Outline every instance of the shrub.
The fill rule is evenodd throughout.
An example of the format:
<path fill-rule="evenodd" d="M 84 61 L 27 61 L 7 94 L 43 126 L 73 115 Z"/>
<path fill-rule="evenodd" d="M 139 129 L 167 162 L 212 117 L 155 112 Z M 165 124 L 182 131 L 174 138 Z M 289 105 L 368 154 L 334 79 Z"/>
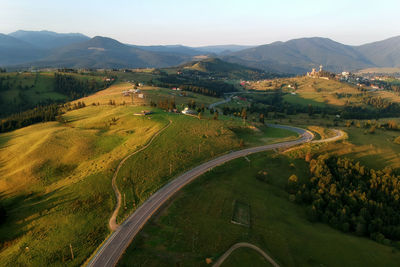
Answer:
<path fill-rule="evenodd" d="M 400 136 L 398 136 L 398 137 L 394 139 L 394 143 L 396 144 L 400 144 Z"/>

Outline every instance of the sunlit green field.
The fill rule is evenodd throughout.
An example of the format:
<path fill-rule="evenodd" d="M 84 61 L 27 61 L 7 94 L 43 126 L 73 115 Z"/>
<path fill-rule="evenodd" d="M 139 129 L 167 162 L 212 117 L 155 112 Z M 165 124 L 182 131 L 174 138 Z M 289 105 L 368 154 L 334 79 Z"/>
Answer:
<path fill-rule="evenodd" d="M 323 224 L 309 222 L 306 217 L 304 208 L 290 201 L 285 189 L 289 175 L 296 174 L 302 182 L 309 177 L 307 163 L 300 159 L 292 159 L 286 156 L 263 152 L 249 157 L 251 164 L 242 158 L 234 160 L 207 173 L 183 189 L 160 213 L 153 217 L 130 246 L 118 266 L 144 265 L 149 266 L 170 266 L 174 265 L 195 266 L 206 266 L 206 258 L 217 259 L 236 242 L 247 242 L 257 245 L 272 257 L 282 266 L 397 266 L 400 259 L 400 252 L 391 247 L 382 245 L 368 239 L 342 233 Z M 235 200 L 249 204 L 251 211 L 251 226 L 247 227 L 231 223 Z M 260 263 L 260 259 L 238 250 L 236 254 L 231 255 L 225 266 L 252 266 Z M 259 171 L 268 173 L 261 177 Z"/>
<path fill-rule="evenodd" d="M 26 73 L 0 73 L 0 78 L 10 77 L 5 83 L 9 85 L 9 90 L 1 91 L 0 104 L 0 116 L 2 116 L 15 112 L 32 108 L 39 104 L 50 102 L 65 102 L 69 96 L 60 93 L 55 90 L 54 72 Z M 98 81 L 102 81 L 102 76 L 94 76 L 75 74 L 69 74 L 81 80 L 94 79 Z"/>
<path fill-rule="evenodd" d="M 124 99 L 121 93 L 126 88 L 131 88 L 130 83 L 117 83 L 109 88 L 87 97 L 74 101 L 84 101 L 87 107 L 66 112 L 62 117 L 64 122 L 52 122 L 40 123 L 0 135 L 0 204 L 7 210 L 7 218 L 0 228 L 0 266 L 23 265 L 44 266 L 65 264 L 75 266 L 83 264 L 109 233 L 108 222 L 115 205 L 115 196 L 110 182 L 115 169 L 122 158 L 142 147 L 157 132 L 171 121 L 171 126 L 156 138 L 148 149 L 129 159 L 121 169 L 117 182 L 121 192 L 126 195 L 127 210 L 121 209 L 119 220 L 131 212 L 153 192 L 170 179 L 188 168 L 195 166 L 200 162 L 241 146 L 240 139 L 245 147 L 258 141 L 263 143 L 261 134 L 255 139 L 249 134 L 240 137 L 232 130 L 243 126 L 242 121 L 221 116 L 217 121 L 207 117 L 200 119 L 180 114 L 172 114 L 156 108 L 137 106 L 117 101 Z M 183 103 L 195 98 L 198 105 L 212 103 L 215 99 L 190 93 L 188 97 L 182 97 L 176 102 Z M 273 130 L 269 138 L 285 137 L 292 136 L 285 131 L 277 132 Z M 155 111 L 152 116 L 133 116 L 145 109 Z M 109 99 L 116 101 L 116 105 L 109 105 Z M 144 88 L 152 93 L 155 88 Z M 71 244 L 73 252 L 73 258 L 69 248 Z M 268 135 L 270 129 L 262 130 Z M 158 168 L 154 168 L 156 162 Z"/>
<path fill-rule="evenodd" d="M 63 124 L 56 122 L 41 123 L 0 135 L 1 146 L 0 189 L 1 195 L 0 202 L 7 211 L 7 218 L 0 228 L 0 265 L 45 266 L 57 264 L 80 265 L 104 239 L 109 232 L 107 222 L 114 205 L 111 177 L 116 164 L 125 154 L 143 144 L 166 122 L 161 115 L 151 120 L 131 115 L 140 108 L 131 107 L 92 106 L 66 113 L 64 118 L 70 122 Z M 74 253 L 74 261 L 69 251 L 71 243 Z M 112 118 L 118 118 L 117 123 L 110 125 Z"/>

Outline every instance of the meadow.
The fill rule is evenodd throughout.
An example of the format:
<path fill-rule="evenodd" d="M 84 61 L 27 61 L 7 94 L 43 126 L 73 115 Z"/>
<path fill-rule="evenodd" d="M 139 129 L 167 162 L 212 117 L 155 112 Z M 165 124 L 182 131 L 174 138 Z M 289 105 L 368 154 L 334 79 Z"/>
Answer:
<path fill-rule="evenodd" d="M 306 114 L 298 114 L 296 115 L 290 115 L 284 118 L 268 120 L 269 123 L 278 123 L 291 125 L 309 129 L 315 134 L 315 139 L 328 138 L 332 136 L 332 131 L 328 130 L 331 128 L 343 130 L 347 134 L 346 141 L 327 144 L 320 144 L 317 149 L 321 153 L 329 152 L 341 156 L 351 158 L 371 168 L 378 170 L 387 167 L 394 169 L 400 169 L 400 145 L 395 143 L 394 139 L 400 136 L 400 132 L 396 130 L 390 130 L 377 127 L 372 134 L 369 127 L 365 128 L 365 123 L 370 123 L 375 125 L 384 124 L 390 121 L 400 123 L 399 118 L 390 118 L 375 120 L 352 120 L 354 125 L 346 126 L 347 120 L 339 119 L 334 116 L 327 115 L 324 117 L 317 115 L 310 116 Z"/>
<path fill-rule="evenodd" d="M 82 101 L 86 103 L 86 105 L 95 104 L 108 104 L 110 100 L 114 100 L 116 105 L 129 104 L 133 104 L 136 106 L 145 106 L 150 104 L 150 100 L 156 103 L 161 100 L 175 101 L 178 108 L 182 110 L 186 105 L 192 101 L 198 104 L 196 105 L 200 108 L 203 103 L 206 107 L 212 103 L 217 102 L 221 99 L 218 98 L 206 96 L 190 92 L 185 92 L 185 96 L 181 95 L 179 91 L 174 91 L 170 89 L 145 85 L 139 88 L 144 96 L 144 99 L 138 98 L 137 94 L 134 96 L 133 101 L 131 96 L 123 96 L 122 91 L 133 89 L 133 84 L 129 82 L 121 82 L 116 83 L 106 90 L 99 91 L 92 95 L 91 95 L 72 102 L 77 103 L 78 101 Z"/>
<path fill-rule="evenodd" d="M 194 167 L 205 161 L 231 150 L 239 149 L 245 146 L 252 146 L 295 139 L 297 135 L 289 131 L 267 127 L 262 129 L 243 127 L 241 120 L 215 120 L 204 119 L 200 120 L 194 117 L 178 115 L 167 116 L 172 121 L 172 125 L 165 130 L 145 151 L 127 160 L 118 173 L 117 183 L 123 197 L 124 204 L 124 208 L 120 209 L 118 217 L 119 221 L 131 213 L 154 192 L 169 181 L 173 177 L 177 176 L 189 168 Z M 242 146 L 240 140 L 244 140 Z"/>
<path fill-rule="evenodd" d="M 40 104 L 63 102 L 68 100 L 69 96 L 56 91 L 54 88 L 55 87 L 54 72 L 44 72 L 28 73 L 30 72 L 20 73 L 17 72 L 13 73 L 0 73 L 0 79 L 6 79 L 3 85 L 0 85 L 1 92 L 0 99 L 0 117 L 11 113 L 32 108 Z M 94 79 L 98 82 L 102 82 L 102 76 L 85 75 L 68 73 L 70 75 L 80 80 Z"/>
<path fill-rule="evenodd" d="M 166 266 L 177 265 L 206 266 L 206 257 L 214 261 L 236 242 L 248 242 L 258 246 L 269 254 L 282 266 L 397 266 L 400 259 L 400 251 L 391 247 L 382 245 L 368 239 L 340 232 L 320 223 L 312 223 L 307 220 L 304 207 L 290 201 L 289 196 L 285 190 L 289 176 L 296 174 L 301 182 L 308 179 L 308 165 L 304 160 L 291 158 L 286 155 L 263 152 L 249 156 L 250 164 L 242 158 L 227 163 L 210 171 L 186 187 L 173 198 L 143 229 L 127 250 L 118 266 L 144 265 L 149 266 Z M 251 210 L 251 227 L 231 223 L 235 201 L 247 203 Z M 225 266 L 235 265 L 239 266 L 261 264 L 262 260 L 253 253 L 239 250 L 228 258 Z"/>
<path fill-rule="evenodd" d="M 116 165 L 122 156 L 142 145 L 165 124 L 165 120 L 161 117 L 150 120 L 131 115 L 141 109 L 133 107 L 92 106 L 69 112 L 64 115 L 68 123 L 51 122 L 38 124 L 0 135 L 2 143 L 0 160 L 2 164 L 0 169 L 1 177 L 0 181 L 1 205 L 7 210 L 7 218 L 0 228 L 1 247 L 0 252 L 0 266 L 29 265 L 39 266 L 68 264 L 73 266 L 80 265 L 104 239 L 109 233 L 107 222 L 114 205 L 113 192 L 111 186 L 111 176 Z M 69 247 L 71 243 L 74 254 L 73 260 Z M 117 123 L 113 122 L 112 118 L 118 118 Z"/>
<path fill-rule="evenodd" d="M 123 104 L 122 90 L 131 88 L 131 83 L 117 83 L 109 88 L 73 102 L 86 102 L 86 107 L 68 111 L 62 115 L 62 121 L 39 123 L 0 135 L 0 205 L 4 207 L 7 213 L 6 221 L 0 226 L 0 266 L 20 265 L 47 266 L 59 266 L 64 265 L 77 266 L 83 264 L 110 232 L 108 222 L 116 202 L 111 183 L 112 176 L 117 165 L 122 158 L 140 148 L 157 132 L 171 121 L 171 126 L 159 136 L 154 141 L 143 153 L 139 153 L 124 164 L 118 177 L 117 183 L 125 197 L 126 209 L 121 209 L 120 220 L 167 181 L 188 168 L 224 152 L 240 147 L 240 140 L 244 138 L 244 145 L 249 145 L 256 141 L 246 140 L 248 134 L 238 137 L 232 128 L 243 127 L 241 120 L 236 120 L 222 116 L 217 120 L 207 118 L 200 120 L 196 117 L 169 113 L 153 107 Z M 210 103 L 215 99 L 194 94 L 189 96 L 176 98 L 182 103 L 195 99 L 200 103 Z M 293 135 L 284 131 L 279 132 L 271 131 L 271 138 Z M 139 113 L 144 109 L 155 112 L 150 116 L 134 116 L 133 113 Z M 151 95 L 156 88 L 143 88 Z M 109 105 L 110 99 L 116 104 Z M 147 98 L 145 104 L 152 98 Z"/>

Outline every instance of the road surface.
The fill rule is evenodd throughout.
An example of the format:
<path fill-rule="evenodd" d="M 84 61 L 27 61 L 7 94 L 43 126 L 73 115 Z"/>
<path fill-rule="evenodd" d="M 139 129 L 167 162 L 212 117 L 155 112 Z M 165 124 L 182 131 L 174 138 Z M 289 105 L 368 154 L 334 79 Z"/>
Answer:
<path fill-rule="evenodd" d="M 215 106 L 230 102 L 232 98 L 235 95 L 231 94 L 228 97 L 223 100 L 219 101 L 220 102 L 213 103 L 209 105 L 209 109 L 214 109 L 215 107 Z"/>
<path fill-rule="evenodd" d="M 244 242 L 240 242 L 242 243 L 237 243 L 235 244 L 231 247 L 217 260 L 213 266 L 214 267 L 219 267 L 229 256 L 233 251 L 239 248 L 243 247 L 250 248 L 256 251 L 260 254 L 270 263 L 275 267 L 280 267 L 273 259 L 272 257 L 271 257 L 261 249 L 258 247 L 252 244 Z"/>
<path fill-rule="evenodd" d="M 345 137 L 345 133 L 341 130 L 333 129 L 331 130 L 335 132 L 335 136 L 328 138 L 319 140 L 315 140 L 311 142 L 313 143 L 323 143 L 336 141 L 341 139 Z"/>
<path fill-rule="evenodd" d="M 164 186 L 156 192 L 147 200 L 116 229 L 104 243 L 93 257 L 87 265 L 91 267 L 115 266 L 123 253 L 137 234 L 154 213 L 170 198 L 183 187 L 188 184 L 196 178 L 215 167 L 231 160 L 255 153 L 270 150 L 282 148 L 286 148 L 311 141 L 313 137 L 312 133 L 303 129 L 289 126 L 279 125 L 268 125 L 271 127 L 279 128 L 293 131 L 299 134 L 300 138 L 296 140 L 250 148 L 232 152 L 221 156 L 204 163 L 184 173 Z"/>

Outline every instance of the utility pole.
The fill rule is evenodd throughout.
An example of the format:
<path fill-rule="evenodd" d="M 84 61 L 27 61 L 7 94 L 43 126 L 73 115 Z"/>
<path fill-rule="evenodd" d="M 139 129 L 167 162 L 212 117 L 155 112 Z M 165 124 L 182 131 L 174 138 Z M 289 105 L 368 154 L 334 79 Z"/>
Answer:
<path fill-rule="evenodd" d="M 70 244 L 70 248 L 71 256 L 72 260 L 74 260 L 74 256 L 72 246 L 72 244 Z"/>
<path fill-rule="evenodd" d="M 124 192 L 124 209 L 126 210 L 127 209 L 126 202 L 126 195 Z"/>
<path fill-rule="evenodd" d="M 170 176 L 172 173 L 172 163 L 170 163 Z"/>

